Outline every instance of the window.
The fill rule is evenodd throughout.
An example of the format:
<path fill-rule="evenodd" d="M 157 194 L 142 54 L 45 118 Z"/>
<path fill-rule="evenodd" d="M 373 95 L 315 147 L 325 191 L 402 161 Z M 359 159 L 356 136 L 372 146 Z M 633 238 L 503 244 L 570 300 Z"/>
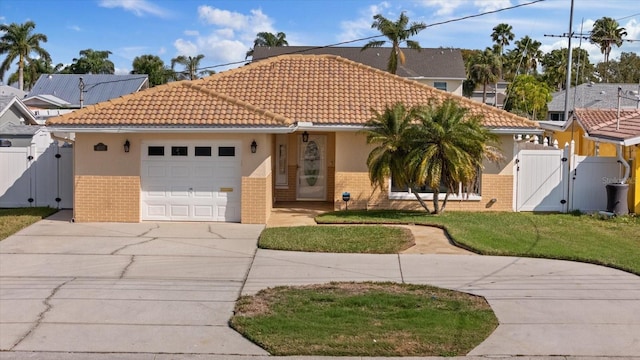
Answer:
<path fill-rule="evenodd" d="M 235 156 L 235 147 L 218 147 L 218 156 L 223 157 L 231 157 Z"/>
<path fill-rule="evenodd" d="M 188 156 L 188 147 L 186 146 L 172 146 L 171 149 L 171 155 L 174 156 Z"/>
<path fill-rule="evenodd" d="M 148 156 L 164 156 L 164 146 L 149 146 L 148 149 Z"/>
<path fill-rule="evenodd" d="M 550 120 L 555 121 L 563 121 L 564 119 L 564 114 L 562 113 L 550 113 Z"/>
<path fill-rule="evenodd" d="M 458 187 L 457 192 L 449 195 L 449 200 L 480 200 L 481 196 L 481 176 L 478 176 L 475 183 L 468 186 L 465 184 L 459 184 Z M 415 196 L 411 189 L 400 187 L 395 184 L 392 177 L 389 195 L 389 199 L 404 200 L 414 200 Z M 427 186 L 424 186 L 418 189 L 422 199 L 429 200 L 433 199 L 433 192 L 431 188 Z M 441 184 L 439 198 L 443 200 L 447 192 L 447 188 Z"/>
<path fill-rule="evenodd" d="M 436 81 L 433 86 L 438 90 L 447 91 L 447 82 L 442 82 Z"/>
<path fill-rule="evenodd" d="M 211 147 L 204 147 L 196 146 L 195 148 L 194 155 L 197 157 L 211 157 L 212 155 L 212 151 Z"/>

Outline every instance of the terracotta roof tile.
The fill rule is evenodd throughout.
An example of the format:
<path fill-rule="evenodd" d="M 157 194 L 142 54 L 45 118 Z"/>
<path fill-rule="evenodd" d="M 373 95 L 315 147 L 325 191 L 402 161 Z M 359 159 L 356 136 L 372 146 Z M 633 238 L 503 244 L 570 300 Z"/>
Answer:
<path fill-rule="evenodd" d="M 537 128 L 537 124 L 519 116 L 410 80 L 333 55 L 285 55 L 257 62 L 202 79 L 167 84 L 83 109 L 48 121 L 48 125 L 123 126 L 131 125 L 230 126 L 286 126 L 298 121 L 307 121 L 315 124 L 362 125 L 372 117 L 371 109 L 381 110 L 387 105 L 400 102 L 410 105 L 422 105 L 432 101 L 438 104 L 448 98 L 455 98 L 474 115 L 482 115 L 484 125 L 491 128 L 529 129 Z"/>
<path fill-rule="evenodd" d="M 640 110 L 636 109 L 632 110 L 628 109 L 621 110 L 619 120 L 617 109 L 575 109 L 574 115 L 579 123 L 590 136 L 602 137 L 616 140 L 623 140 L 640 137 Z"/>

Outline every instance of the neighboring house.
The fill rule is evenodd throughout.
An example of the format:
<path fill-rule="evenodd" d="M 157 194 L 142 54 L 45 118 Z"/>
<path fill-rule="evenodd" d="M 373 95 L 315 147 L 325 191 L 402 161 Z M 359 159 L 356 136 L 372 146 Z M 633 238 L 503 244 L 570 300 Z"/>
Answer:
<path fill-rule="evenodd" d="M 486 97 L 485 104 L 492 106 L 497 107 L 501 109 L 504 108 L 504 103 L 506 99 L 506 92 L 509 82 L 502 80 L 492 84 L 487 84 L 486 89 Z M 482 103 L 483 101 L 484 86 L 482 84 L 478 84 L 472 94 L 471 99 L 478 102 Z"/>
<path fill-rule="evenodd" d="M 621 83 L 617 84 L 603 83 L 584 83 L 575 87 L 571 87 L 569 91 L 569 101 L 568 106 L 571 112 L 574 108 L 593 109 L 612 109 L 618 107 L 618 88 L 621 88 L 624 95 L 619 105 L 623 108 L 640 108 L 639 102 L 635 98 L 639 99 L 640 84 L 627 84 Z M 548 105 L 548 113 L 547 120 L 552 121 L 564 121 L 565 99 L 566 91 L 563 90 L 552 94 L 552 100 Z"/>
<path fill-rule="evenodd" d="M 414 80 L 454 94 L 462 96 L 462 83 L 467 77 L 464 63 L 460 49 L 444 48 L 424 48 L 419 51 L 412 49 L 407 48 L 403 49 L 406 59 L 405 64 L 398 64 L 396 75 Z M 360 47 L 324 47 L 302 46 L 270 47 L 259 47 L 254 47 L 252 61 L 257 61 L 276 56 L 288 54 L 312 55 L 336 55 L 381 70 L 386 71 L 391 48 L 386 47 L 376 48 L 370 48 L 362 51 Z"/>
<path fill-rule="evenodd" d="M 401 101 L 409 106 L 436 103 L 453 98 L 475 115 L 483 115 L 483 124 L 499 137 L 506 160 L 499 164 L 487 163 L 478 184 L 466 194 L 461 191 L 449 198 L 448 210 L 513 210 L 515 134 L 542 134 L 536 123 L 520 117 L 341 57 L 329 55 L 286 55 L 256 62 L 198 80 L 174 82 L 92 106 L 46 121 L 51 131 L 75 132 L 75 192 L 74 215 L 77 222 L 100 221 L 138 222 L 143 220 L 196 221 L 225 221 L 266 224 L 275 202 L 318 201 L 331 203 L 336 210 L 344 207 L 342 192 L 351 192 L 351 209 L 392 208 L 415 209 L 420 208 L 413 195 L 402 189 L 374 189 L 370 182 L 366 161 L 371 148 L 361 130 L 372 115 L 372 109 L 383 110 L 385 106 Z M 425 193 L 423 197 L 427 199 L 433 194 Z"/>
<path fill-rule="evenodd" d="M 27 92 L 11 86 L 5 85 L 0 85 L 0 96 L 14 96 L 18 98 L 18 99 L 22 99 L 26 96 Z"/>
<path fill-rule="evenodd" d="M 0 96 L 0 147 L 28 147 L 36 143 L 40 147 L 46 147 L 51 142 L 47 130 L 42 127 L 37 125 L 34 114 L 16 97 L 12 95 L 10 96 Z"/>
<path fill-rule="evenodd" d="M 92 105 L 122 96 L 140 91 L 148 88 L 148 76 L 139 74 L 131 75 L 87 74 L 43 74 L 39 78 L 23 102 L 33 111 L 39 123 L 44 123 L 46 119 L 68 113 L 88 105 Z"/>
<path fill-rule="evenodd" d="M 549 111 L 548 120 L 539 122 L 540 127 L 546 130 L 546 136 L 558 141 L 561 146 L 574 140 L 576 155 L 615 156 L 616 152 L 615 146 L 604 144 L 597 146 L 595 142 L 584 138 L 589 125 L 573 121 L 573 114 L 574 108 L 596 110 L 601 109 L 605 110 L 618 109 L 618 105 L 621 110 L 640 110 L 640 84 L 614 84 L 586 83 L 573 88 L 569 92 L 570 96 L 569 101 L 569 121 L 563 121 L 564 113 L 565 91 L 554 93 L 552 101 L 548 105 Z"/>
<path fill-rule="evenodd" d="M 574 121 L 579 127 L 585 142 L 590 142 L 596 149 L 607 146 L 614 149 L 612 156 L 617 156 L 619 160 L 627 170 L 625 182 L 630 184 L 629 196 L 632 212 L 640 213 L 640 183 L 639 179 L 640 171 L 640 157 L 638 153 L 638 147 L 640 143 L 640 109 L 627 109 L 619 111 L 615 109 L 574 109 Z M 603 179 L 604 182 L 619 182 L 620 179 Z"/>

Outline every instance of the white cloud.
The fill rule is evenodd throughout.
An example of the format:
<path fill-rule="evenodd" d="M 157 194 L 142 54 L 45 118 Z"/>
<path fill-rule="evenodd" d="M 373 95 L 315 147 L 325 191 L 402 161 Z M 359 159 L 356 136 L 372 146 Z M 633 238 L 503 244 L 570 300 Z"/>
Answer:
<path fill-rule="evenodd" d="M 486 12 L 493 11 L 506 8 L 512 6 L 511 1 L 509 0 L 475 0 L 474 3 L 475 6 L 478 7 L 480 13 Z"/>
<path fill-rule="evenodd" d="M 125 68 L 121 68 L 117 67 L 114 70 L 114 74 L 117 75 L 125 75 L 130 73 L 130 69 Z"/>
<path fill-rule="evenodd" d="M 207 35 L 201 30 L 197 32 L 188 30 L 183 33 L 193 38 L 187 40 L 182 38 L 175 40 L 176 55 L 194 56 L 200 54 L 206 55 L 201 66 L 208 66 L 214 64 L 243 61 L 247 52 L 253 44 L 257 33 L 262 32 L 277 32 L 273 26 L 273 20 L 259 9 L 253 9 L 246 13 L 235 12 L 204 5 L 197 8 L 198 18 L 211 29 Z M 215 71 L 221 71 L 218 67 Z"/>
<path fill-rule="evenodd" d="M 140 17 L 147 15 L 151 15 L 161 17 L 168 17 L 170 12 L 145 0 L 100 0 L 99 6 L 107 8 L 116 8 L 120 7 L 127 11 L 129 11 Z"/>
<path fill-rule="evenodd" d="M 177 50 L 177 55 L 194 56 L 198 55 L 198 46 L 192 42 L 187 40 L 180 39 L 175 40 L 174 45 Z"/>
<path fill-rule="evenodd" d="M 160 47 L 160 49 L 158 51 L 158 55 L 162 55 L 166 53 L 166 48 L 164 47 Z"/>
<path fill-rule="evenodd" d="M 459 7 L 465 4 L 466 0 L 423 0 L 419 2 L 424 6 L 430 8 L 438 8 L 434 14 L 435 16 L 439 16 L 452 15 L 455 10 Z"/>
<path fill-rule="evenodd" d="M 371 25 L 373 22 L 373 16 L 382 13 L 391 6 L 387 2 L 382 2 L 376 5 L 372 5 L 359 12 L 360 13 L 359 17 L 353 20 L 342 21 L 340 24 L 341 31 L 338 37 L 338 41 L 343 42 L 361 38 L 372 33 Z"/>
<path fill-rule="evenodd" d="M 68 29 L 78 32 L 81 32 L 82 30 L 79 26 L 75 25 L 72 25 L 68 26 Z"/>

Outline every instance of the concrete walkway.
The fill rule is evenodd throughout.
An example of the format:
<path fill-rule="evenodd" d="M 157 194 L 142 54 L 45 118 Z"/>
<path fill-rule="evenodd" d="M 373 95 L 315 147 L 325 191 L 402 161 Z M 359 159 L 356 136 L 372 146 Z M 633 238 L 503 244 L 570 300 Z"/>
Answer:
<path fill-rule="evenodd" d="M 227 324 L 239 294 L 251 294 L 270 286 L 321 283 L 332 281 L 392 281 L 433 285 L 486 296 L 501 323 L 492 335 L 469 354 L 475 358 L 523 356 L 566 356 L 596 358 L 640 358 L 640 277 L 600 266 L 563 261 L 468 255 L 426 254 L 375 255 L 353 254 L 328 254 L 256 250 L 256 240 L 263 226 L 214 223 L 148 223 L 136 224 L 68 223 L 69 215 L 62 212 L 55 218 L 42 221 L 0 242 L 0 350 L 0 359 L 271 359 L 265 352 L 230 329 Z"/>

